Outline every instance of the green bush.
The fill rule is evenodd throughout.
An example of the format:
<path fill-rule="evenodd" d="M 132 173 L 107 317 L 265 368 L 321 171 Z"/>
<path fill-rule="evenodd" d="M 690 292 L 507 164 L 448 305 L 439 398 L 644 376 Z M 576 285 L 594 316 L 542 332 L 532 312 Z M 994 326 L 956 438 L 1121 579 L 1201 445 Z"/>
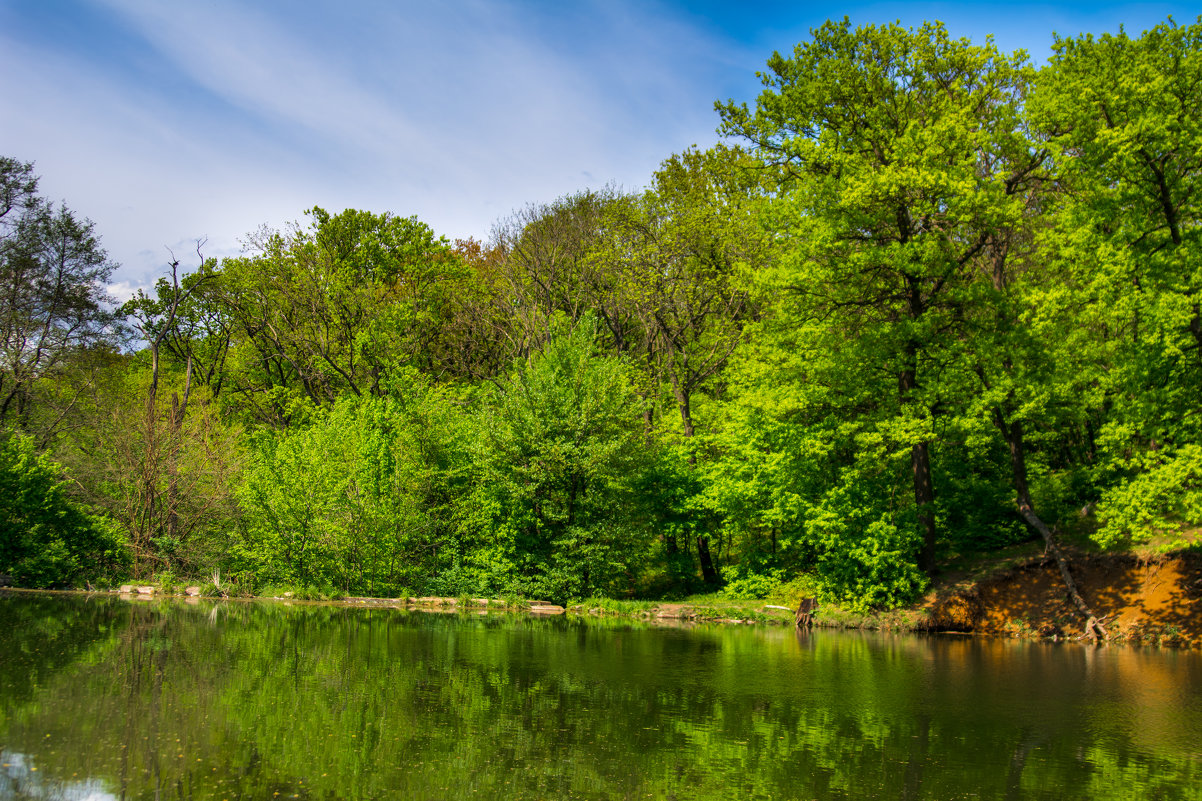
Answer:
<path fill-rule="evenodd" d="M 734 599 L 763 599 L 776 592 L 782 586 L 784 571 L 779 569 L 762 572 L 753 572 L 738 565 L 731 565 L 721 568 L 724 586 L 720 594 L 723 598 Z"/>
<path fill-rule="evenodd" d="M 238 498 L 245 515 L 242 530 L 230 553 L 232 566 L 254 575 L 257 583 L 339 587 L 352 594 L 393 595 L 403 586 L 425 591 L 450 567 L 458 549 L 453 505 L 461 493 L 457 477 L 462 456 L 457 451 L 464 423 L 447 395 L 414 377 L 406 395 L 393 398 L 341 399 L 327 409 L 313 411 L 309 423 L 276 434 L 262 433 L 254 439 Z M 452 584 L 446 580 L 437 588 L 450 594 L 476 591 L 469 580 Z"/>
<path fill-rule="evenodd" d="M 37 588 L 78 585 L 93 579 L 106 579 L 128 569 L 130 558 L 120 533 L 110 521 L 90 513 L 65 497 L 60 466 L 36 452 L 30 439 L 14 435 L 0 444 L 0 572 L 9 574 L 16 585 Z"/>
<path fill-rule="evenodd" d="M 563 318 L 555 325 L 556 333 L 543 350 L 518 363 L 487 398 L 480 425 L 484 439 L 471 525 L 489 546 L 471 557 L 493 574 L 489 579 L 498 591 L 563 601 L 593 595 L 624 596 L 633 590 L 639 566 L 650 544 L 650 532 L 639 515 L 636 485 L 646 465 L 648 448 L 639 417 L 640 403 L 632 388 L 629 366 L 623 360 L 601 354 L 595 342 L 599 335 L 599 322 L 587 316 L 572 327 Z"/>

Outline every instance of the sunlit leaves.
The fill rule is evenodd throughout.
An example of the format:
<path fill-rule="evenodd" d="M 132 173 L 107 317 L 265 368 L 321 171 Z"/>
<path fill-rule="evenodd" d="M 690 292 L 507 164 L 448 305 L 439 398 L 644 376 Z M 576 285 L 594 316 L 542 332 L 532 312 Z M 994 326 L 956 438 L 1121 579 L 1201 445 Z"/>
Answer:
<path fill-rule="evenodd" d="M 591 596 L 595 591 L 629 591 L 646 534 L 635 513 L 632 491 L 646 457 L 646 443 L 625 363 L 621 359 L 597 353 L 598 322 L 586 317 L 572 328 L 564 318 L 545 350 L 518 364 L 499 386 L 484 411 L 484 474 L 478 492 L 496 517 L 483 523 L 493 529 L 512 568 L 511 587 L 534 595 L 543 594 L 558 600 Z"/>

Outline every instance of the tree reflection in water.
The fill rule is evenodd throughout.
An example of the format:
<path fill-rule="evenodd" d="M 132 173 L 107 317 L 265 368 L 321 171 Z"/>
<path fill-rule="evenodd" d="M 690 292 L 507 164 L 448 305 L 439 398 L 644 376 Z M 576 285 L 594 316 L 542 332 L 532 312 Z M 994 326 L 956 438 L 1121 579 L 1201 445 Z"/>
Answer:
<path fill-rule="evenodd" d="M 927 798 L 1195 798 L 1202 764 L 1202 660 L 1194 653 L 1064 647 L 990 640 L 867 635 L 741 627 L 665 630 L 630 623 L 422 614 L 395 610 L 238 603 L 192 605 L 14 594 L 0 601 L 0 741 L 8 765 L 23 765 L 0 794 L 13 798 L 290 797 L 343 798 Z"/>

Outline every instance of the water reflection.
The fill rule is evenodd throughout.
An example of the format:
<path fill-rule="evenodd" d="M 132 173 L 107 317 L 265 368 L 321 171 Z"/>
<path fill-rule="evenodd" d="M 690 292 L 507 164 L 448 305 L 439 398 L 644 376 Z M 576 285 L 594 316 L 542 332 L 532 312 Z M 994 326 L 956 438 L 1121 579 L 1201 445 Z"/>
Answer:
<path fill-rule="evenodd" d="M 0 600 L 0 743 L 6 763 L 26 766 L 0 788 L 0 798 L 98 797 L 553 798 L 1197 798 L 1202 790 L 1202 660 L 1194 653 L 1076 647 L 963 638 L 917 638 L 737 627 L 669 630 L 558 619 L 431 615 L 399 611 L 233 603 L 196 605 L 30 596 Z"/>

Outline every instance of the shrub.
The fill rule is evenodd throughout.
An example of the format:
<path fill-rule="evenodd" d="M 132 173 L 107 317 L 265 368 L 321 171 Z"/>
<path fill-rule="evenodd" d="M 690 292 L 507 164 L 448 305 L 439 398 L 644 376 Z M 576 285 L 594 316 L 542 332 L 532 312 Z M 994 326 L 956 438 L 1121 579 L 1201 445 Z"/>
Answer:
<path fill-rule="evenodd" d="M 0 444 L 0 572 L 9 573 L 17 586 L 37 587 L 72 586 L 93 579 L 108 578 L 127 568 L 130 558 L 120 533 L 110 521 L 90 513 L 67 498 L 64 493 L 60 467 L 43 455 L 37 455 L 29 438 L 14 436 Z"/>

